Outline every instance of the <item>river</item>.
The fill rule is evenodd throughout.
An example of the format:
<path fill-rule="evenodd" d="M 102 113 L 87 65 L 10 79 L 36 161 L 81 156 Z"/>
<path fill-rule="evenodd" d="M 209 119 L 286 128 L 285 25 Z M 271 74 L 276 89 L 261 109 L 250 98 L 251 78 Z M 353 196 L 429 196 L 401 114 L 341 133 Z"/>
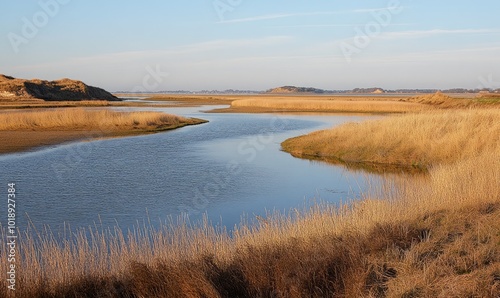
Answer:
<path fill-rule="evenodd" d="M 152 110 L 206 119 L 209 123 L 156 134 L 64 144 L 21 153 L 0 156 L 0 188 L 7 195 L 7 183 L 16 182 L 18 226 L 22 230 L 31 222 L 37 227 L 49 226 L 54 232 L 64 227 L 78 228 L 98 225 L 107 227 L 117 225 L 125 230 L 145 221 L 155 226 L 158 221 L 185 214 L 193 221 L 198 221 L 204 213 L 215 224 L 231 228 L 240 222 L 242 216 L 251 219 L 271 211 L 287 212 L 294 208 L 302 209 L 319 201 L 336 203 L 359 197 L 359 193 L 366 189 L 367 173 L 349 171 L 344 168 L 295 158 L 280 150 L 280 143 L 290 137 L 348 122 L 365 120 L 373 116 L 344 115 L 266 114 L 213 114 L 200 112 L 209 107 L 195 108 L 146 108 Z M 133 108 L 119 108 L 116 110 L 138 110 Z"/>

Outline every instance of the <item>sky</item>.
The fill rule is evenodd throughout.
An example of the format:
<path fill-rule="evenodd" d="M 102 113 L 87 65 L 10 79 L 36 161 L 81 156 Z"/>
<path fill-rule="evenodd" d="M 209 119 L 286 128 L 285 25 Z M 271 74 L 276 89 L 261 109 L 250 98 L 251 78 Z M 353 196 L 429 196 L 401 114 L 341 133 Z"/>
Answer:
<path fill-rule="evenodd" d="M 312 87 L 334 90 L 375 87 L 389 89 L 412 88 L 500 88 L 500 23 L 498 19 L 500 0 L 473 1 L 457 0 L 375 0 L 367 1 L 301 0 L 153 0 L 145 1 L 123 0 L 52 0 L 26 1 L 1 1 L 0 6 L 0 73 L 26 79 L 38 78 L 48 80 L 66 78 L 77 79 L 109 91 L 212 90 L 238 89 L 243 90 L 264 90 L 285 85 Z"/>

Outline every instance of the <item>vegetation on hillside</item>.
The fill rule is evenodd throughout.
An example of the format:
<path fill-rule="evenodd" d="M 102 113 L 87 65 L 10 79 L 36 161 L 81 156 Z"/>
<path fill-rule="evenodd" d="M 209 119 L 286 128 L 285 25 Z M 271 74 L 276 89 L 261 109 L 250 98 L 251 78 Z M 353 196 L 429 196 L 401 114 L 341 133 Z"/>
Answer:
<path fill-rule="evenodd" d="M 115 101 L 119 99 L 103 89 L 87 85 L 80 81 L 68 79 L 64 79 L 53 81 L 48 81 L 36 79 L 30 80 L 22 79 L 18 79 L 0 74 L 0 99 L 8 99 L 12 100 L 19 99 L 41 99 L 51 101 L 59 101 L 63 100 L 67 101 L 76 100 L 104 100 Z"/>

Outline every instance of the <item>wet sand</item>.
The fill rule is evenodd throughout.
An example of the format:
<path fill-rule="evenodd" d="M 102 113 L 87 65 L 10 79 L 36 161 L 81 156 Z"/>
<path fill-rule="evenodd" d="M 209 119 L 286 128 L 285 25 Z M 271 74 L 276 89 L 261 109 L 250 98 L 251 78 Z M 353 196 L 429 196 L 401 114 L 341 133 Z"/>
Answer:
<path fill-rule="evenodd" d="M 0 131 L 0 154 L 19 152 L 28 150 L 37 147 L 47 146 L 60 144 L 73 141 L 91 140 L 100 137 L 112 136 L 101 132 L 83 131 Z"/>
<path fill-rule="evenodd" d="M 44 130 L 37 131 L 31 130 L 0 131 L 0 154 L 12 153 L 25 151 L 39 147 L 56 145 L 70 142 L 81 141 L 88 141 L 111 138 L 142 135 L 162 132 L 179 128 L 186 126 L 202 124 L 208 122 L 205 120 L 192 118 L 189 123 L 181 123 L 174 125 L 163 127 L 153 127 L 141 129 L 135 129 L 125 130 L 121 129 L 115 130 Z"/>

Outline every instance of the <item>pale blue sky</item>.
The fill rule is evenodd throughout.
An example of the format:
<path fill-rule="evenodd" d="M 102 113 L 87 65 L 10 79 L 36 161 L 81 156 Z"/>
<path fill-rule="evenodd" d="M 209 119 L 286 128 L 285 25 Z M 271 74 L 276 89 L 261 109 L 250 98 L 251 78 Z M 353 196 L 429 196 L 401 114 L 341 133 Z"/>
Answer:
<path fill-rule="evenodd" d="M 357 87 L 408 88 L 451 88 L 456 87 L 475 88 L 490 82 L 494 88 L 500 80 L 500 42 L 499 1 L 444 1 L 416 0 L 371 1 L 227 0 L 153 1 L 111 0 L 106 1 L 86 0 L 54 0 L 24 1 L 1 1 L 0 6 L 0 73 L 25 78 L 57 79 L 66 77 L 83 80 L 89 84 L 103 87 L 111 91 L 141 89 L 148 91 L 166 90 L 237 89 L 262 90 L 282 85 L 308 86 L 329 89 L 349 89 Z M 159 75 L 151 75 L 152 70 L 159 70 Z"/>

